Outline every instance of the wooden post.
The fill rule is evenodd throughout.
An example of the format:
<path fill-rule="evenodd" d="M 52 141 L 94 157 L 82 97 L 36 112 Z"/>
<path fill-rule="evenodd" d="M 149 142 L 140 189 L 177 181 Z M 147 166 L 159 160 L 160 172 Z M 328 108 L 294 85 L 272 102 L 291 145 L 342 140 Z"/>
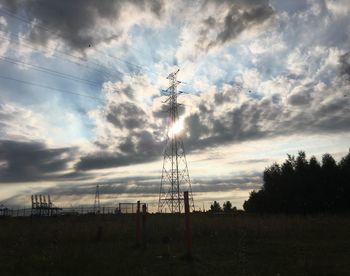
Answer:
<path fill-rule="evenodd" d="M 147 209 L 146 204 L 143 204 L 142 207 L 142 236 L 143 246 L 146 247 L 146 219 Z"/>
<path fill-rule="evenodd" d="M 186 257 L 191 260 L 192 258 L 192 233 L 190 219 L 190 215 L 189 200 L 188 191 L 185 191 L 184 193 L 184 197 L 185 215 L 185 232 L 187 255 Z"/>
<path fill-rule="evenodd" d="M 136 219 L 136 237 L 137 245 L 139 246 L 141 242 L 141 225 L 140 221 L 141 223 L 140 214 L 140 201 L 137 201 Z"/>

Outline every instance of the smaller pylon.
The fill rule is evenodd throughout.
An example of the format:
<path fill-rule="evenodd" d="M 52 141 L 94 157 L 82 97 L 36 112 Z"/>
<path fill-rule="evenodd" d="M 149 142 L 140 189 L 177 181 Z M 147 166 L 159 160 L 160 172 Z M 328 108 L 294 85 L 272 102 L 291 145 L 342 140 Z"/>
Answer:
<path fill-rule="evenodd" d="M 100 201 L 99 194 L 100 196 L 99 190 L 99 186 L 97 183 L 96 188 L 95 196 L 94 207 L 94 213 L 97 214 L 95 213 L 99 214 L 100 212 Z"/>

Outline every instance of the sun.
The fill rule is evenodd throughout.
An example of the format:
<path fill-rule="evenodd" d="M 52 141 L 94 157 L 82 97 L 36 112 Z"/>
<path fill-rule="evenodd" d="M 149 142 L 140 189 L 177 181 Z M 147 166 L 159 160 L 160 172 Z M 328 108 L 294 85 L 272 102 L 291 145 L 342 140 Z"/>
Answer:
<path fill-rule="evenodd" d="M 171 127 L 169 130 L 169 131 L 168 135 L 171 136 L 176 136 L 181 133 L 184 128 L 183 120 L 177 120 Z"/>

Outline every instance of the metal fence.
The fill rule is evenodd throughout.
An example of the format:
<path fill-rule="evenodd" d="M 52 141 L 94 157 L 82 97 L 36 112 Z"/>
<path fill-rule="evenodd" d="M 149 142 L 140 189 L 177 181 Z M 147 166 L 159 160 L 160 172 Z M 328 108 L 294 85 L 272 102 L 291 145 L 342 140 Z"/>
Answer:
<path fill-rule="evenodd" d="M 53 208 L 17 208 L 13 209 L 7 208 L 0 209 L 0 217 L 18 217 L 41 216 L 63 216 L 84 215 L 105 215 L 120 214 L 119 207 L 102 207 L 98 210 L 92 207 L 81 207 L 59 208 L 55 207 Z"/>
<path fill-rule="evenodd" d="M 134 213 L 138 212 L 137 211 L 137 203 L 119 203 L 119 212 L 123 214 Z M 140 206 L 145 205 L 146 205 L 146 209 L 148 210 L 148 205 L 145 203 L 140 203 Z"/>

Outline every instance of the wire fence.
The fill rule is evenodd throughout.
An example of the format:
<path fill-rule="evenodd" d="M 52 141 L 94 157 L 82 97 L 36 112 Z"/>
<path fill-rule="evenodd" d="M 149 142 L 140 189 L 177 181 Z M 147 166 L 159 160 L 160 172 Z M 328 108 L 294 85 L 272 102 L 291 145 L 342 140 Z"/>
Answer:
<path fill-rule="evenodd" d="M 60 208 L 56 207 L 50 208 L 4 208 L 0 209 L 0 217 L 19 217 L 40 216 L 67 216 L 90 215 L 112 215 L 121 214 L 136 213 L 136 208 L 126 208 L 120 209 L 118 205 L 118 207 L 110 207 L 104 206 L 106 207 L 101 207 L 97 209 L 93 207 L 76 207 Z"/>

